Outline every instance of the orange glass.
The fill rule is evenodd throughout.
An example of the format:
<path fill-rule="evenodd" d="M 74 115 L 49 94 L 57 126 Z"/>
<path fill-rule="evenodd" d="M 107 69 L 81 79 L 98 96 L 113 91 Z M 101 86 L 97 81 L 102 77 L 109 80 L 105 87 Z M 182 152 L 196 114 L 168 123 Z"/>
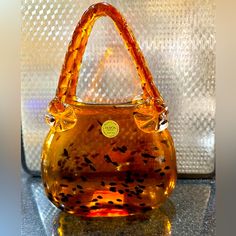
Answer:
<path fill-rule="evenodd" d="M 140 49 L 134 37 L 125 20 L 114 7 L 106 3 L 99 3 L 90 7 L 83 15 L 75 30 L 65 58 L 65 62 L 62 69 L 56 96 L 49 105 L 47 120 L 51 127 L 44 144 L 42 152 L 42 178 L 46 193 L 51 202 L 59 208 L 72 214 L 81 215 L 89 217 L 108 216 L 125 216 L 145 212 L 158 206 L 165 201 L 175 186 L 176 180 L 176 159 L 173 141 L 167 127 L 167 109 L 159 92 L 153 83 L 153 79 Z M 140 78 L 143 91 L 142 97 L 123 104 L 91 104 L 78 102 L 76 96 L 76 89 L 80 67 L 89 35 L 96 20 L 102 16 L 108 16 L 113 20 L 125 43 L 132 57 Z M 103 131 L 104 124 L 108 121 L 115 122 L 118 127 L 112 135 L 106 135 Z M 111 132 L 115 127 L 105 127 Z"/>

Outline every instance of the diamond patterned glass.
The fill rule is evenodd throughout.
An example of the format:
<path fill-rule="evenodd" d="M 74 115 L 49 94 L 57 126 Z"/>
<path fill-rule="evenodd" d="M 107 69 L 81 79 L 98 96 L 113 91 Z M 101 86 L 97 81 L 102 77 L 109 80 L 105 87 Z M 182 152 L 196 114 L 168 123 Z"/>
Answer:
<path fill-rule="evenodd" d="M 117 8 L 126 19 L 134 34 L 144 54 L 157 86 L 169 108 L 169 127 L 174 140 L 177 154 L 178 172 L 186 174 L 208 174 L 214 172 L 215 87 L 215 0 L 154 0 L 138 1 L 106 0 Z M 74 29 L 82 14 L 90 5 L 99 1 L 85 0 L 78 1 L 68 0 L 51 0 L 33 1 L 23 0 L 21 5 L 22 21 L 22 42 L 21 65 L 22 95 L 22 129 L 26 163 L 28 168 L 34 171 L 40 170 L 40 153 L 45 136 L 49 129 L 44 120 L 44 116 L 49 102 L 54 97 L 65 54 Z M 140 86 L 136 70 L 128 53 L 111 20 L 102 17 L 95 25 L 90 37 L 84 57 L 77 89 L 77 95 L 80 100 L 90 102 L 110 103 L 127 101 L 141 93 Z"/>

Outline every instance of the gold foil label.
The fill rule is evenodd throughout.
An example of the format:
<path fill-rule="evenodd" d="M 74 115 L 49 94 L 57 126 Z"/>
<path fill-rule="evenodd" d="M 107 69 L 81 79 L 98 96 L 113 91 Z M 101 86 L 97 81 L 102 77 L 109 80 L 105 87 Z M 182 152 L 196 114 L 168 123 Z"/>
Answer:
<path fill-rule="evenodd" d="M 119 127 L 118 123 L 112 120 L 109 120 L 105 121 L 102 125 L 101 130 L 103 135 L 108 138 L 112 138 L 118 135 L 119 131 Z"/>

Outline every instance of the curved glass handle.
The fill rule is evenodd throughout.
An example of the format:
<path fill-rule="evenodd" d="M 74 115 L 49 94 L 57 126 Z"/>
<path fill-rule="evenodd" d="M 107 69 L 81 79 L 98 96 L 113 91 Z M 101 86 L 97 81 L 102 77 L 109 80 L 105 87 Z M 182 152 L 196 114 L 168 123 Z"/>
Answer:
<path fill-rule="evenodd" d="M 126 21 L 118 11 L 112 5 L 105 3 L 97 3 L 88 8 L 88 9 L 83 15 L 76 28 L 74 32 L 67 52 L 65 57 L 65 61 L 63 66 L 61 72 L 56 95 L 59 101 L 63 102 L 68 99 L 76 102 L 76 88 L 83 55 L 93 26 L 95 22 L 99 17 L 104 16 L 109 16 L 113 21 L 124 41 L 127 48 L 130 53 L 135 64 L 142 84 L 143 94 L 143 99 L 149 98 L 157 100 L 158 106 L 163 105 L 163 100 L 159 92 L 153 83 L 153 79 L 150 71 L 147 65 L 143 55 L 138 45 L 132 32 L 129 28 Z"/>

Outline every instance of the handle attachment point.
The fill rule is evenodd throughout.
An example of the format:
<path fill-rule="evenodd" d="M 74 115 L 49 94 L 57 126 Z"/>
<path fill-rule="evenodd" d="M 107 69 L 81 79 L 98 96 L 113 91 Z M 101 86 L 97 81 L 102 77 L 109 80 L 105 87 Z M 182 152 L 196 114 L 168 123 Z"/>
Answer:
<path fill-rule="evenodd" d="M 72 106 L 65 104 L 58 100 L 58 98 L 54 98 L 50 103 L 48 107 L 48 109 L 49 115 L 48 113 L 45 117 L 46 122 L 50 125 L 52 130 L 58 132 L 60 132 L 68 130 L 72 128 L 76 125 L 77 122 L 77 118 L 74 110 Z"/>

